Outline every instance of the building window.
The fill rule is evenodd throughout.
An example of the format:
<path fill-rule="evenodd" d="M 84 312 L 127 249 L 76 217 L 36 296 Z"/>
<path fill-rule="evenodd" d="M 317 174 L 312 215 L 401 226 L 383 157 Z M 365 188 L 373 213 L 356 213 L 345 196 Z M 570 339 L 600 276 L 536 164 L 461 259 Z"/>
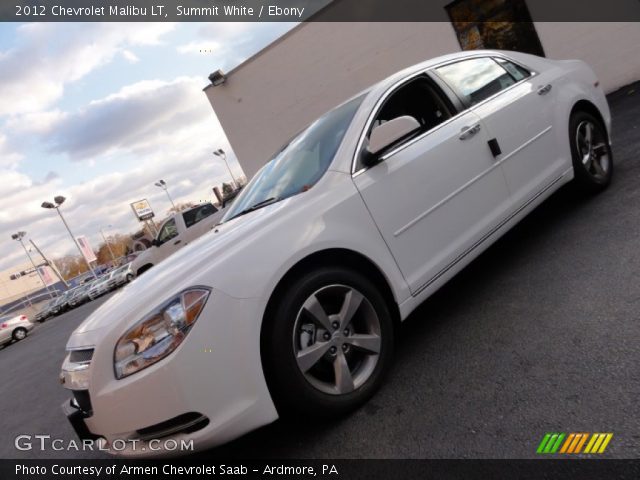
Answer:
<path fill-rule="evenodd" d="M 448 13 L 462 49 L 466 50 L 481 49 L 497 49 L 517 51 L 544 56 L 544 52 L 538 36 L 530 16 L 525 0 L 456 0 L 445 7 Z"/>

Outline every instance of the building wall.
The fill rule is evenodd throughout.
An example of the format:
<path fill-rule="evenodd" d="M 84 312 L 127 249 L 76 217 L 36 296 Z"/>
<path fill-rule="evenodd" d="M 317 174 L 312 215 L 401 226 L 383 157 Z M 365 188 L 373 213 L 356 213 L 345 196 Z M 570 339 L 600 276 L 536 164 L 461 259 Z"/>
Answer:
<path fill-rule="evenodd" d="M 11 280 L 10 276 L 18 272 L 33 269 L 31 263 L 27 262 L 26 263 L 14 266 L 4 271 L 0 272 L 0 305 L 20 297 L 28 293 L 42 289 L 43 285 L 37 273 L 32 273 L 25 276 L 22 276 L 15 280 Z"/>
<path fill-rule="evenodd" d="M 611 92 L 640 79 L 640 24 L 632 22 L 608 22 L 596 23 L 574 22 L 558 23 L 536 22 L 535 26 L 547 57 L 557 59 L 577 58 L 585 61 L 593 68 L 606 92 Z"/>
<path fill-rule="evenodd" d="M 446 22 L 430 23 L 331 23 L 313 22 L 301 25 L 228 74 L 226 83 L 216 87 L 207 87 L 205 91 L 248 178 L 252 176 L 285 141 L 324 112 L 392 73 L 431 57 L 461 50 L 451 23 Z M 535 26 L 546 54 L 550 58 L 581 58 L 592 65 L 606 91 L 611 91 L 640 78 L 640 64 L 636 49 L 640 42 L 640 29 L 637 24 L 599 23 L 536 23 Z"/>

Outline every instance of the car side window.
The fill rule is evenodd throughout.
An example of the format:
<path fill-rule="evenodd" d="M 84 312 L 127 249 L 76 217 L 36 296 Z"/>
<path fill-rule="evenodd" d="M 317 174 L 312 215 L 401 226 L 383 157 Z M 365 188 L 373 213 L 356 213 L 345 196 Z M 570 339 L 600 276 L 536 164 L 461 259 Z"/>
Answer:
<path fill-rule="evenodd" d="M 183 213 L 183 217 L 187 228 L 191 227 L 205 218 L 219 211 L 211 204 L 206 204 L 199 207 L 195 208 Z"/>
<path fill-rule="evenodd" d="M 531 76 L 531 72 L 523 67 L 503 58 L 494 58 L 516 81 L 520 81 Z"/>
<path fill-rule="evenodd" d="M 178 231 L 176 225 L 175 219 L 170 219 L 163 225 L 159 233 L 158 238 L 159 243 L 162 244 L 178 235 Z"/>
<path fill-rule="evenodd" d="M 515 64 L 508 62 L 510 66 L 502 65 L 490 57 L 481 57 L 464 60 L 436 68 L 435 71 L 448 85 L 452 87 L 465 103 L 470 106 L 478 103 L 509 87 L 530 73 L 523 69 L 519 71 Z M 513 70 L 512 74 L 508 69 Z"/>
<path fill-rule="evenodd" d="M 454 108 L 438 87 L 425 77 L 418 77 L 401 86 L 387 98 L 378 112 L 367 133 L 367 140 L 369 139 L 374 128 L 386 122 L 402 116 L 410 116 L 416 119 L 421 126 L 420 130 L 416 132 L 408 138 L 400 139 L 392 148 L 403 143 L 420 134 L 430 130 L 454 115 Z"/>

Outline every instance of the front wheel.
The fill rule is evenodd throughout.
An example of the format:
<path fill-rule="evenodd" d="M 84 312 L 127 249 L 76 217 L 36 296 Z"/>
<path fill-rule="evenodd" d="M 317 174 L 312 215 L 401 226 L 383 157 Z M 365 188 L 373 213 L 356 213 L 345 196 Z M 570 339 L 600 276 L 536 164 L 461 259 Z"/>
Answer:
<path fill-rule="evenodd" d="M 304 275 L 292 284 L 279 303 L 272 318 L 268 319 L 263 329 L 263 361 L 272 395 L 281 415 L 301 414 L 307 417 L 324 418 L 343 414 L 359 406 L 371 397 L 379 387 L 392 362 L 394 343 L 394 328 L 387 303 L 377 288 L 369 279 L 354 271 L 338 267 L 327 267 Z"/>
<path fill-rule="evenodd" d="M 576 183 L 582 190 L 595 193 L 605 189 L 611 181 L 613 170 L 613 157 L 605 127 L 593 116 L 585 112 L 578 112 L 571 117 L 569 130 L 571 151 Z"/>
<path fill-rule="evenodd" d="M 27 335 L 27 330 L 23 328 L 16 328 L 13 332 L 12 337 L 14 341 L 19 341 L 24 339 Z"/>

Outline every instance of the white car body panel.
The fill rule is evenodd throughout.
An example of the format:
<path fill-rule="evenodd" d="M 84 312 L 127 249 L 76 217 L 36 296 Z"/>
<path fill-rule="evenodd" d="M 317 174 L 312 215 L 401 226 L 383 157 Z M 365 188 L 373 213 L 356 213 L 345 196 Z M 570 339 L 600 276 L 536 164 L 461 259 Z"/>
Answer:
<path fill-rule="evenodd" d="M 308 256 L 334 249 L 358 253 L 376 267 L 384 277 L 394 299 L 401 320 L 516 223 L 573 176 L 568 140 L 568 123 L 571 110 L 578 101 L 587 100 L 597 107 L 609 131 L 611 120 L 607 102 L 590 69 L 581 61 L 552 61 L 523 54 L 486 52 L 459 53 L 432 60 L 398 73 L 371 88 L 356 113 L 327 173 L 309 190 L 224 223 L 207 232 L 114 295 L 77 328 L 68 341 L 67 349 L 95 348 L 88 382 L 94 414 L 85 421 L 91 431 L 108 439 L 135 437 L 135 431 L 191 411 L 206 415 L 211 423 L 195 433 L 174 436 L 193 439 L 199 449 L 221 444 L 278 418 L 266 383 L 260 356 L 260 334 L 266 307 L 277 285 L 292 268 Z M 362 132 L 383 95 L 404 79 L 453 60 L 483 55 L 506 56 L 530 68 L 535 75 L 458 115 L 423 135 L 421 139 L 389 156 L 385 161 L 369 169 L 354 169 Z M 213 288 L 207 304 L 185 341 L 166 358 L 122 380 L 115 379 L 113 361 L 115 345 L 122 334 L 160 304 L 189 287 L 200 285 Z M 460 129 L 477 123 L 482 126 L 475 136 L 467 140 L 459 140 Z M 494 137 L 499 139 L 503 154 L 493 157 L 485 142 Z M 114 453 L 131 456 L 169 453 L 128 450 Z M 537 89 L 549 82 L 553 87 L 548 95 L 538 95 Z"/>

